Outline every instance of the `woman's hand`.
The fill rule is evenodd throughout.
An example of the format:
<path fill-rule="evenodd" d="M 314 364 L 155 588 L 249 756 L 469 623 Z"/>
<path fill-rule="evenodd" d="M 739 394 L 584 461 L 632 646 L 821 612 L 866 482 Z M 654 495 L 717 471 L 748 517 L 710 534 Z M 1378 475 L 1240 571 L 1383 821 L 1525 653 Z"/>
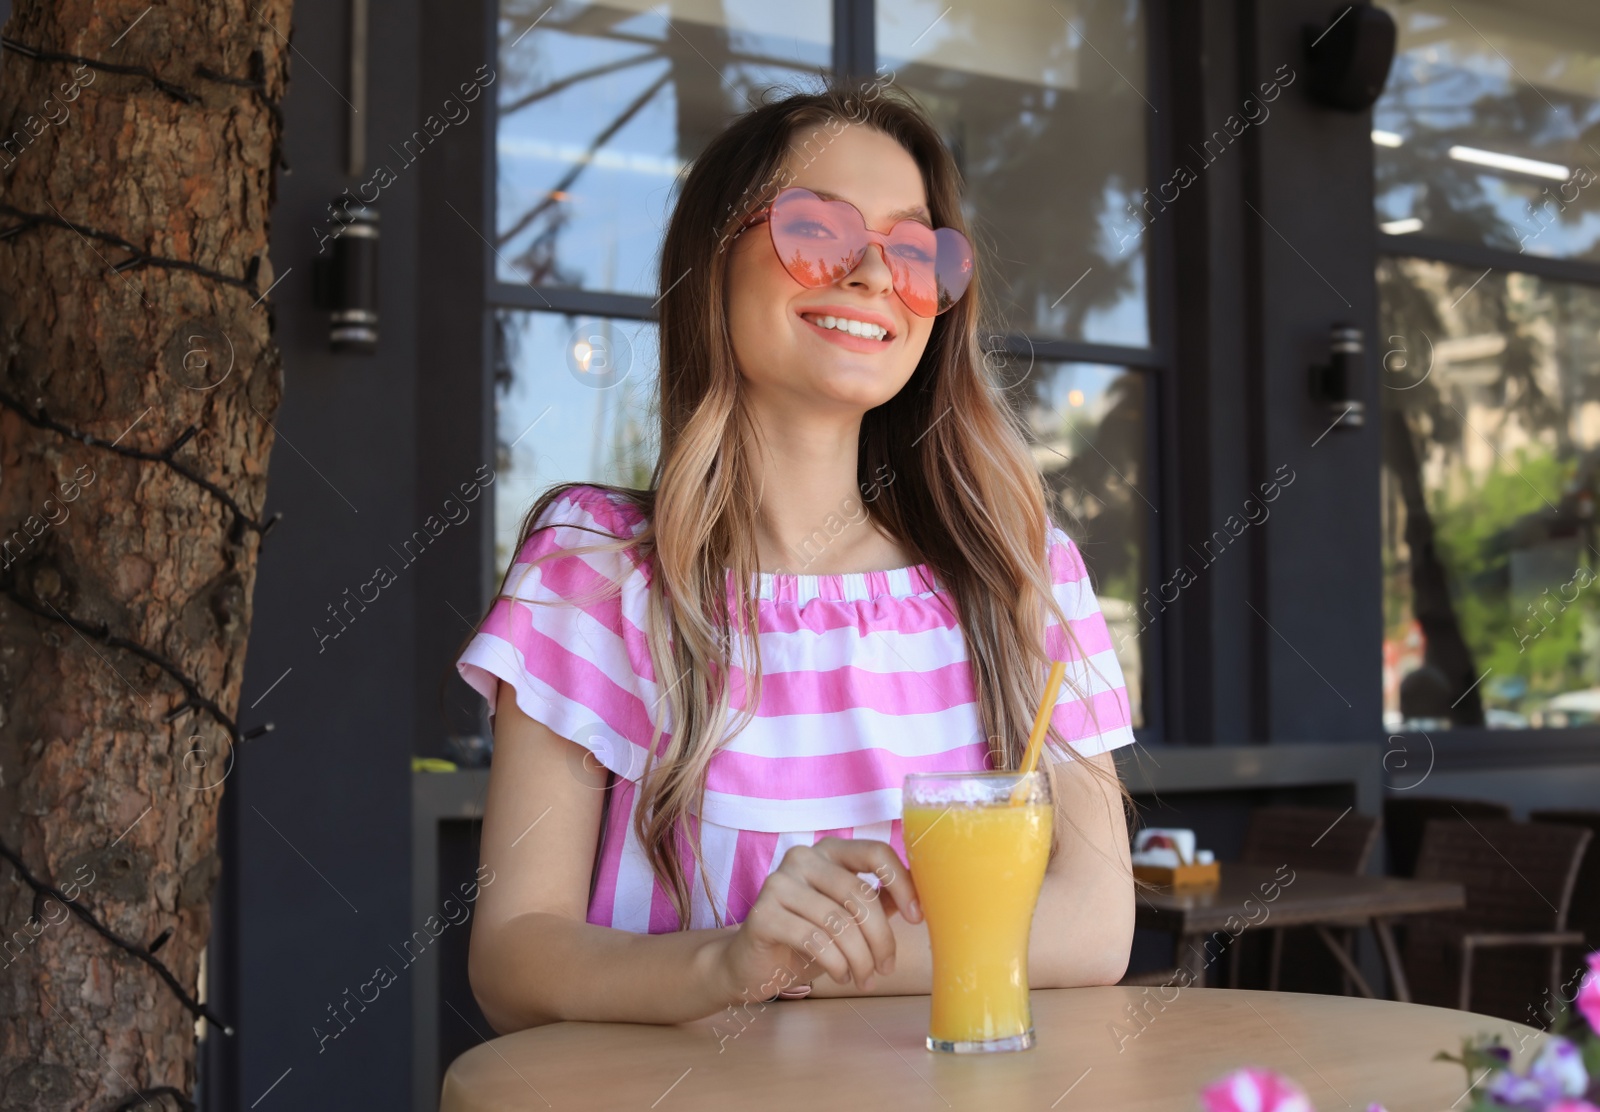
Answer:
<path fill-rule="evenodd" d="M 921 922 L 921 912 L 909 870 L 887 843 L 875 840 L 826 837 L 811 846 L 796 846 L 787 851 L 778 869 L 769 875 L 744 921 L 725 943 L 719 964 L 735 999 L 745 992 L 763 1000 L 782 988 L 812 979 L 820 968 L 841 985 L 853 981 L 861 991 L 869 991 L 875 973 L 890 974 L 894 969 L 895 937 L 887 919 L 897 911 L 911 922 Z M 876 888 L 856 874 L 872 872 L 880 882 Z"/>

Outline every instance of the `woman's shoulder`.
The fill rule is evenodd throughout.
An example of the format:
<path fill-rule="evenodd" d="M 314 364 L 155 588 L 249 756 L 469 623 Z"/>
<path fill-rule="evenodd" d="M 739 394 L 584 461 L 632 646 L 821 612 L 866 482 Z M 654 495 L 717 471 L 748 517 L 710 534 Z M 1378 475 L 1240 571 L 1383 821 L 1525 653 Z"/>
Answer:
<path fill-rule="evenodd" d="M 564 487 L 546 508 L 535 525 L 585 526 L 601 530 L 618 539 L 637 535 L 648 523 L 648 516 L 635 497 L 618 489 L 585 483 L 575 483 Z"/>
<path fill-rule="evenodd" d="M 550 500 L 535 520 L 518 556 L 518 562 L 526 562 L 558 552 L 603 545 L 636 537 L 649 523 L 648 515 L 635 498 L 619 490 L 590 484 L 573 484 L 563 488 Z M 630 546 L 622 550 L 636 567 L 642 563 L 636 547 Z"/>
<path fill-rule="evenodd" d="M 1078 583 L 1088 577 L 1088 570 L 1079 547 L 1066 531 L 1052 520 L 1047 519 L 1047 559 L 1053 583 L 1058 586 Z"/>

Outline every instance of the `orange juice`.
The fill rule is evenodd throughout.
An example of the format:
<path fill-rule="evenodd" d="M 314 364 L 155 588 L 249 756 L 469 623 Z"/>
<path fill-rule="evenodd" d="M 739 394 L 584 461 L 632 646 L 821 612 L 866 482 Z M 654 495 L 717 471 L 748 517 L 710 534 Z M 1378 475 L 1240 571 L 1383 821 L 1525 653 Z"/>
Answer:
<path fill-rule="evenodd" d="M 926 802 L 917 800 L 908 781 L 903 817 L 903 832 L 912 876 L 929 930 L 933 961 L 933 983 L 928 1048 L 959 1052 L 1024 1049 L 1034 1044 L 1026 976 L 1030 928 L 1050 849 L 1053 815 L 1047 791 L 1022 804 L 1011 804 L 1003 791 L 984 801 Z M 1017 774 L 986 774 L 1003 778 L 996 788 L 1017 783 Z"/>

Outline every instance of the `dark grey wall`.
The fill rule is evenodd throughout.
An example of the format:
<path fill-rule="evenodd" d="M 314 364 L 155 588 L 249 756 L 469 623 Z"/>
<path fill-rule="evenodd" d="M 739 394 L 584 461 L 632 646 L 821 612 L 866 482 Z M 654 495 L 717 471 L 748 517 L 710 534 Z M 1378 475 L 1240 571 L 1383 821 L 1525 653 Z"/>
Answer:
<path fill-rule="evenodd" d="M 492 255 L 483 238 L 493 236 L 493 148 L 488 109 L 501 88 L 493 83 L 470 103 L 463 102 L 461 85 L 474 79 L 499 81 L 495 44 L 491 40 L 495 0 L 450 0 L 423 3 L 421 41 L 430 44 L 416 78 L 419 115 L 436 112 L 450 100 L 449 115 L 460 119 L 416 167 L 425 217 L 417 230 L 421 268 L 418 287 L 419 359 L 417 498 L 419 515 L 437 514 L 446 499 L 454 499 L 460 524 L 450 527 L 417 570 L 419 639 L 414 697 L 418 754 L 444 756 L 443 739 L 450 733 L 487 733 L 485 701 L 458 679 L 452 663 L 483 613 L 494 563 L 494 406 L 486 359 L 489 320 L 485 307 Z M 461 487 L 487 474 L 491 479 L 474 502 L 462 502 Z"/>
<path fill-rule="evenodd" d="M 1375 420 L 1358 430 L 1328 429 L 1333 417 L 1309 396 L 1308 367 L 1328 359 L 1328 331 L 1335 322 L 1352 322 L 1367 335 L 1369 367 L 1376 361 L 1377 330 L 1374 269 L 1373 176 L 1370 116 L 1325 109 L 1308 100 L 1303 28 L 1326 23 L 1332 6 L 1322 0 L 1252 2 L 1254 34 L 1247 40 L 1247 84 L 1267 80 L 1283 64 L 1298 77 L 1256 130 L 1259 165 L 1244 224 L 1257 268 L 1260 297 L 1249 324 L 1262 419 L 1257 427 L 1256 482 L 1284 464 L 1296 480 L 1272 506 L 1273 517 L 1257 528 L 1265 575 L 1255 613 L 1242 614 L 1266 645 L 1258 695 L 1269 736 L 1275 741 L 1381 738 L 1380 444 Z M 1377 375 L 1368 371 L 1362 394 L 1369 414 L 1377 414 Z"/>
<path fill-rule="evenodd" d="M 1167 525 L 1152 591 L 1161 602 L 1171 596 L 1161 588 L 1186 568 L 1197 578 L 1160 617 L 1168 623 L 1165 638 L 1168 712 L 1166 741 L 1190 744 L 1235 743 L 1263 738 L 1252 718 L 1250 677 L 1256 669 L 1258 648 L 1251 625 L 1243 622 L 1260 558 L 1249 541 L 1208 564 L 1192 548 L 1220 527 L 1254 486 L 1245 333 L 1241 327 L 1249 284 L 1242 229 L 1249 214 L 1241 203 L 1251 166 L 1246 151 L 1254 136 L 1205 166 L 1197 152 L 1239 101 L 1241 23 L 1234 3 L 1169 4 L 1163 43 L 1169 77 L 1165 110 L 1150 121 L 1161 132 L 1166 164 L 1156 174 L 1164 182 L 1181 166 L 1198 174 L 1165 213 L 1173 260 L 1169 289 L 1162 291 L 1172 304 L 1173 399 L 1158 447 L 1176 496 L 1162 509 Z"/>
<path fill-rule="evenodd" d="M 417 126 L 418 0 L 392 0 L 372 8 L 368 111 L 369 172 L 381 160 L 396 168 L 396 180 L 381 192 L 381 344 L 375 358 L 328 353 L 326 319 L 311 303 L 312 263 L 330 200 L 356 181 L 345 176 L 348 81 L 346 4 L 296 4 L 285 148 L 293 173 L 280 176 L 270 258 L 282 282 L 272 291 L 286 380 L 266 509 L 284 515 L 262 553 L 241 716 L 248 725 L 270 718 L 277 731 L 249 743 L 227 783 L 227 882 L 219 898 L 219 949 L 233 951 L 238 983 L 218 985 L 225 1013 L 239 1024 L 236 1045 L 217 1062 L 215 1108 L 249 1107 L 276 1083 L 257 1109 L 399 1108 L 407 1104 L 410 988 L 395 947 L 409 934 L 409 761 L 419 728 L 408 697 L 418 651 L 415 627 L 417 577 L 391 549 L 422 524 L 416 509 L 418 176 L 389 151 Z M 356 593 L 378 565 L 389 565 L 398 578 L 342 628 L 326 612 Z M 365 1006 L 348 1002 L 386 964 L 397 978 Z M 329 1004 L 353 1012 L 342 1034 L 319 1045 L 317 1034 L 342 1031 L 328 1016 Z M 335 635 L 320 645 L 315 629 Z"/>

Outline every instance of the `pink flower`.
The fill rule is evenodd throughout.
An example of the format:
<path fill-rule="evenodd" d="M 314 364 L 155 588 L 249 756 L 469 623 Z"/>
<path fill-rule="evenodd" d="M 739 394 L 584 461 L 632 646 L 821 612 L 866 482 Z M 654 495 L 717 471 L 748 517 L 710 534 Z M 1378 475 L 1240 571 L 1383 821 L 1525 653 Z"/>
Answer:
<path fill-rule="evenodd" d="M 1545 1112 L 1600 1112 L 1594 1105 L 1584 1100 L 1565 1100 L 1548 1106 Z"/>
<path fill-rule="evenodd" d="M 1589 970 L 1580 987 L 1575 1001 L 1576 1005 L 1587 1021 L 1590 1027 L 1596 1034 L 1600 1036 L 1600 951 L 1596 951 L 1588 956 Z"/>
<path fill-rule="evenodd" d="M 1206 1112 L 1315 1112 L 1305 1094 L 1288 1077 L 1265 1070 L 1246 1067 L 1212 1083 L 1202 1091 L 1201 1096 Z"/>

